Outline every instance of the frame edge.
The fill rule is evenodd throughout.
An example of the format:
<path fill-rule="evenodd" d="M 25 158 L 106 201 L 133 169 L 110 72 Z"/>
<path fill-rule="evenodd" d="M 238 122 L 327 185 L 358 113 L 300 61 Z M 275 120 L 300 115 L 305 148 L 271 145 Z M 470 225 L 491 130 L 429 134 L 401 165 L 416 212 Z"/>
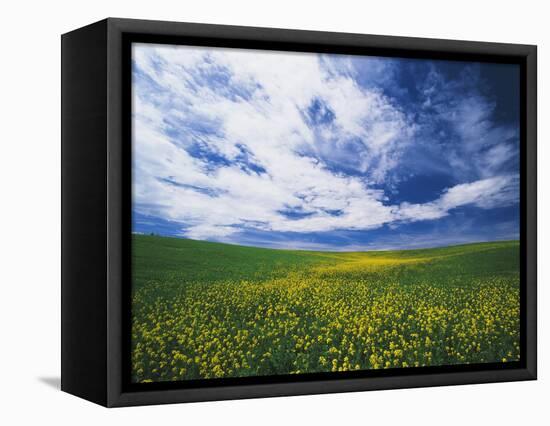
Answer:
<path fill-rule="evenodd" d="M 104 20 L 61 36 L 62 54 L 61 160 L 62 166 L 61 190 L 62 194 L 61 219 L 62 246 L 61 267 L 61 390 L 102 405 L 106 404 L 106 382 L 107 378 L 106 359 L 106 258 L 106 223 L 105 212 L 106 190 L 105 174 L 106 168 L 106 139 L 105 134 L 107 121 L 106 76 L 106 21 Z"/>

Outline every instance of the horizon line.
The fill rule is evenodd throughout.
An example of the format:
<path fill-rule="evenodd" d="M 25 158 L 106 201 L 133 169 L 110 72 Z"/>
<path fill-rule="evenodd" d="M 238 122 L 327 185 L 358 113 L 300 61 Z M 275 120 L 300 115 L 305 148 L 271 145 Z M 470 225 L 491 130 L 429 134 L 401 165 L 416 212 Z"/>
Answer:
<path fill-rule="evenodd" d="M 239 244 L 230 242 L 226 242 L 194 239 L 175 235 L 164 235 L 156 233 L 148 233 L 137 231 L 132 231 L 132 235 L 136 235 L 183 240 L 226 245 L 241 247 L 264 249 L 268 250 L 287 251 L 319 252 L 332 253 L 355 253 L 376 252 L 399 251 L 426 250 L 441 248 L 447 248 L 481 244 L 498 243 L 515 242 L 520 243 L 520 239 L 508 239 L 484 240 L 461 243 L 410 248 L 379 248 L 343 250 L 331 250 L 296 248 L 281 248 L 269 247 L 245 244 Z"/>

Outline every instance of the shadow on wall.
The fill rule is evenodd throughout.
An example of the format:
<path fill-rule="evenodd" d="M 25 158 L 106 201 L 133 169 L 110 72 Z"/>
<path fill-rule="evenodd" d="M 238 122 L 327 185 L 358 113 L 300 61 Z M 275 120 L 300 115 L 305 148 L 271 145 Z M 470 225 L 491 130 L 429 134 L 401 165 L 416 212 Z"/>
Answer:
<path fill-rule="evenodd" d="M 61 386 L 61 381 L 60 377 L 39 377 L 38 380 L 44 384 L 49 386 L 57 390 L 60 390 Z"/>

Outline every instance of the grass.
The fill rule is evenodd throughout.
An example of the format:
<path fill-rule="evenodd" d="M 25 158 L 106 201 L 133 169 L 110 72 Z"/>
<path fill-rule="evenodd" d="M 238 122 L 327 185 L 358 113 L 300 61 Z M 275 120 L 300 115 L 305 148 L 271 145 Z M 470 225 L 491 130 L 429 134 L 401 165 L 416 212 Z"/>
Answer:
<path fill-rule="evenodd" d="M 339 253 L 266 249 L 162 237 L 135 235 L 133 239 L 132 346 L 132 377 L 135 382 L 160 381 L 390 368 L 514 361 L 519 360 L 519 243 L 515 241 L 484 243 L 420 250 Z"/>

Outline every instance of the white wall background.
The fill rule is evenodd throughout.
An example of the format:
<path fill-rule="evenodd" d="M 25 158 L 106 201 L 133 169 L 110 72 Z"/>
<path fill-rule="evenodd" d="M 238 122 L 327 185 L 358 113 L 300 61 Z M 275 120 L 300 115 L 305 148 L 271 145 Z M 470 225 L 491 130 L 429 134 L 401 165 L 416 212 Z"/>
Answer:
<path fill-rule="evenodd" d="M 1 276 L 0 284 L 0 422 L 4 424 L 159 425 L 176 422 L 187 424 L 376 424 L 439 425 L 540 423 L 547 416 L 550 381 L 548 366 L 550 308 L 546 286 L 550 278 L 548 260 L 550 229 L 546 219 L 550 213 L 550 205 L 547 187 L 550 183 L 548 133 L 550 102 L 546 77 L 550 74 L 548 14 L 542 1 L 488 1 L 470 0 L 452 1 L 397 0 L 361 1 L 343 0 L 304 2 L 296 0 L 259 1 L 233 0 L 175 0 L 6 1 L 0 4 L 0 78 L 0 225 Z M 539 381 L 531 382 L 283 398 L 162 406 L 107 410 L 59 391 L 60 327 L 60 34 L 108 16 L 380 34 L 537 44 L 539 52 Z"/>

